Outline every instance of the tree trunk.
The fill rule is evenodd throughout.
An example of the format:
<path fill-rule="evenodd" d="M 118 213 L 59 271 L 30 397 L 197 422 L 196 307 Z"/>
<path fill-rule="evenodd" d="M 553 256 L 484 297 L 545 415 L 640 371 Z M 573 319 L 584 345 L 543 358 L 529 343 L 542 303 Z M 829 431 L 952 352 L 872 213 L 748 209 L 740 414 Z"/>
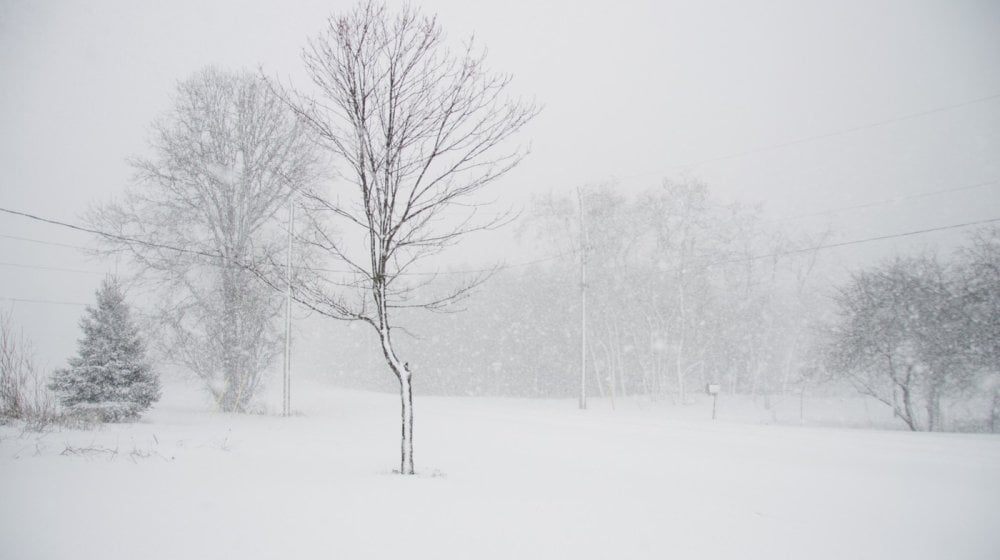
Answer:
<path fill-rule="evenodd" d="M 992 401 L 990 420 L 990 432 L 996 433 L 1000 427 L 1000 390 L 994 390 Z"/>
<path fill-rule="evenodd" d="M 240 349 L 237 348 L 239 339 L 238 331 L 239 325 L 236 279 L 236 272 L 232 264 L 228 262 L 222 272 L 222 299 L 224 323 L 223 328 L 222 354 L 224 386 L 220 407 L 224 412 L 244 412 L 245 404 L 242 397 L 240 387 L 240 362 L 237 356 Z"/>
<path fill-rule="evenodd" d="M 400 360 L 396 355 L 392 346 L 389 329 L 383 326 L 379 332 L 383 353 L 390 368 L 397 378 L 400 384 L 401 410 L 401 451 L 400 474 L 414 474 L 413 447 L 412 377 L 408 365 Z"/>
<path fill-rule="evenodd" d="M 910 389 L 908 385 L 904 385 L 902 388 L 903 400 L 903 419 L 907 424 L 911 431 L 919 431 L 919 426 L 914 413 Z"/>
<path fill-rule="evenodd" d="M 414 474 L 413 447 L 413 418 L 411 374 L 405 366 L 401 376 L 399 376 L 400 384 L 402 432 L 400 474 Z"/>
<path fill-rule="evenodd" d="M 686 397 L 685 384 L 685 369 L 682 361 L 683 343 L 678 345 L 677 353 L 675 356 L 675 363 L 677 387 L 677 393 L 678 403 L 682 405 L 685 404 Z"/>
<path fill-rule="evenodd" d="M 593 348 L 591 346 L 588 350 L 594 374 L 600 399 L 605 399 L 605 393 L 602 381 L 602 373 Z"/>
<path fill-rule="evenodd" d="M 928 422 L 928 431 L 941 431 L 941 403 L 940 390 L 933 385 L 928 396 L 926 405 Z"/>
<path fill-rule="evenodd" d="M 615 410 L 616 387 L 616 365 L 614 356 L 608 345 L 601 341 L 600 342 L 600 346 L 606 361 L 607 367 L 607 372 L 606 381 L 608 385 L 609 393 L 611 401 L 611 406 L 612 410 Z"/>

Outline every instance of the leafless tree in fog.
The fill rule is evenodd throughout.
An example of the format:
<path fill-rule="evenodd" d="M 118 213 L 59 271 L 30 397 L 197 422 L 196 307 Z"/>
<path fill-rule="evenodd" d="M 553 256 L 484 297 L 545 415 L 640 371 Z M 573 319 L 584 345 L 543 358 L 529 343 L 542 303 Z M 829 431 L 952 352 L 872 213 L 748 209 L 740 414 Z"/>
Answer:
<path fill-rule="evenodd" d="M 53 419 L 55 414 L 54 399 L 45 386 L 46 379 L 37 367 L 30 342 L 24 334 L 16 331 L 11 311 L 0 308 L 0 422 L 9 419 L 21 419 L 43 424 Z"/>
<path fill-rule="evenodd" d="M 253 263 L 267 261 L 270 254 L 282 250 L 280 230 L 273 215 L 285 206 L 291 193 L 308 185 L 318 170 L 309 131 L 259 76 L 248 72 L 230 73 L 209 67 L 178 84 L 172 110 L 152 125 L 152 157 L 132 160 L 137 182 L 122 202 L 96 209 L 89 221 L 121 237 L 104 239 L 109 250 L 125 252 L 140 269 L 139 278 L 150 284 L 163 299 L 158 315 L 164 330 L 161 340 L 169 356 L 198 375 L 223 411 L 244 412 L 260 386 L 262 375 L 275 356 L 280 337 L 274 323 L 282 302 L 249 271 Z"/>
<path fill-rule="evenodd" d="M 872 269 L 858 273 L 837 293 L 838 320 L 832 330 L 830 345 L 831 368 L 848 378 L 860 391 L 885 403 L 912 430 L 939 430 L 943 428 L 942 399 L 960 390 L 969 382 L 968 371 L 965 310 L 945 267 L 934 256 L 924 255 L 917 257 L 897 258 Z"/>
<path fill-rule="evenodd" d="M 1000 227 L 990 227 L 976 231 L 972 236 L 970 244 L 959 251 L 960 276 L 967 305 L 965 316 L 967 324 L 966 337 L 971 343 L 972 362 L 980 377 L 979 384 L 984 393 L 991 396 L 989 430 L 993 432 L 1000 431 Z"/>
<path fill-rule="evenodd" d="M 378 4 L 366 3 L 344 15 L 330 18 L 324 31 L 309 42 L 302 56 L 318 95 L 313 97 L 298 91 L 286 95 L 292 107 L 318 134 L 322 143 L 335 157 L 347 189 L 308 194 L 304 202 L 311 231 L 306 242 L 334 257 L 350 270 L 338 277 L 317 277 L 302 283 L 298 296 L 329 317 L 366 322 L 376 331 L 384 358 L 399 383 L 402 413 L 401 473 L 413 474 L 413 429 L 411 367 L 398 355 L 393 342 L 395 312 L 403 308 L 442 309 L 466 295 L 473 283 L 433 295 L 433 276 L 416 283 L 408 273 L 419 262 L 442 251 L 467 233 L 497 225 L 496 219 L 479 219 L 480 202 L 473 195 L 517 165 L 526 152 L 506 142 L 538 113 L 536 105 L 507 97 L 510 76 L 491 73 L 484 64 L 484 56 L 470 40 L 460 51 L 449 50 L 439 22 L 408 7 L 395 14 Z"/>
<path fill-rule="evenodd" d="M 784 239 L 789 235 L 764 223 L 757 208 L 719 201 L 702 182 L 694 179 L 668 180 L 631 198 L 619 194 L 610 186 L 590 187 L 585 191 L 588 312 L 587 328 L 588 352 L 597 392 L 614 398 L 641 393 L 656 398 L 669 395 L 679 403 L 689 402 L 694 394 L 691 388 L 710 381 L 722 383 L 729 392 L 762 396 L 769 407 L 772 392 L 783 394 L 798 380 L 799 358 L 807 340 L 784 334 L 801 328 L 803 312 L 818 292 L 807 282 L 816 254 L 802 251 L 803 239 L 792 232 L 795 243 Z M 571 251 L 581 236 L 578 200 L 570 195 L 542 197 L 538 202 L 536 220 L 527 226 L 548 243 Z M 533 278 L 523 288 L 524 297 L 531 298 Z"/>

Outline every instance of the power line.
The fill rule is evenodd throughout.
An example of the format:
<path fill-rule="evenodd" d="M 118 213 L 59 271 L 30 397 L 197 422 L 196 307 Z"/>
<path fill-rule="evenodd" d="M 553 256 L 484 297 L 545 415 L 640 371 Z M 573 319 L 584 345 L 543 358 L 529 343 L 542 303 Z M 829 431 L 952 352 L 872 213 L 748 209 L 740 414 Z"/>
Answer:
<path fill-rule="evenodd" d="M 32 214 L 0 207 L 0 212 L 11 214 L 45 223 L 88 233 L 128 243 L 135 243 L 155 248 L 175 251 L 181 253 L 198 255 L 214 259 L 220 259 L 225 258 L 220 254 L 183 248 L 110 233 Z M 432 272 L 401 272 L 401 276 L 427 276 L 484 273 L 525 266 L 560 258 L 572 252 L 552 255 L 524 262 L 481 269 Z M 295 266 L 292 268 L 320 272 L 327 272 L 343 274 L 353 274 L 357 271 L 311 267 Z M 27 268 L 56 269 L 53 267 L 38 267 L 31 265 L 19 265 L 13 263 L 9 266 L 21 266 Z M 85 271 L 71 270 L 76 273 Z M 28 238 L 21 238 L 25 240 L 31 240 Z"/>
<path fill-rule="evenodd" d="M 796 220 L 809 217 L 814 217 L 835 214 L 848 211 L 870 208 L 911 200 L 923 198 L 956 192 L 992 186 L 1000 184 L 1000 178 L 988 181 L 946 189 L 890 198 L 866 203 L 795 215 L 769 220 L 765 223 L 777 223 Z"/>
<path fill-rule="evenodd" d="M 851 241 L 841 242 L 825 245 L 818 246 L 812 249 L 806 249 L 791 251 L 788 253 L 805 252 L 810 250 L 834 248 L 890 239 L 900 238 L 927 233 L 956 229 L 992 223 L 1000 221 L 1000 218 L 995 218 L 963 223 L 911 231 L 897 234 L 892 234 Z"/>
<path fill-rule="evenodd" d="M 744 258 L 718 261 L 701 266 L 705 268 L 730 264 L 736 264 L 753 261 L 829 249 L 899 238 L 935 232 L 1000 222 L 1000 218 L 989 219 L 911 231 L 895 234 L 891 234 L 855 240 L 820 245 L 806 248 L 794 249 L 759 255 Z"/>
<path fill-rule="evenodd" d="M 854 210 L 858 210 L 968 190 L 1000 185 L 1000 179 L 990 180 L 962 186 L 895 197 L 875 201 L 765 220 L 764 223 L 779 223 L 813 217 L 837 214 Z M 451 270 L 435 272 L 406 272 L 401 274 L 411 276 L 424 276 L 483 273 L 527 266 L 561 258 L 570 254 L 576 254 L 575 249 L 566 252 L 517 263 L 500 265 L 496 267 L 466 270 Z M 86 251 L 91 249 L 83 246 L 53 242 L 26 237 L 0 234 L 0 238 L 4 238 L 21 241 L 76 249 Z M 27 268 L 97 274 L 105 274 L 100 272 L 10 263 L 0 263 L 0 265 Z M 353 274 L 355 271 L 316 267 L 292 266 L 296 269 L 317 272 L 326 272 L 342 274 Z M 42 219 L 47 222 L 83 230 L 107 237 L 116 237 L 112 234 L 90 230 L 69 224 L 64 224 L 55 220 Z M 0 208 L 0 210 L 31 218 L 31 215 Z M 145 243 L 138 239 L 119 237 L 119 239 Z M 180 248 L 168 247 L 176 251 L 186 251 Z M 219 254 L 214 258 L 222 258 Z"/>
<path fill-rule="evenodd" d="M 178 247 L 123 236 L 52 219 L 42 217 L 24 212 L 4 208 L 0 208 L 0 212 L 11 214 L 50 224 L 68 228 L 75 230 L 129 243 L 136 243 L 150 247 L 169 250 L 187 254 L 192 254 L 212 258 L 222 258 L 222 255 L 202 251 L 186 249 Z"/>
<path fill-rule="evenodd" d="M 1000 98 L 1000 92 L 990 95 L 953 104 L 938 107 L 853 127 L 809 136 L 766 146 L 706 159 L 678 167 L 696 167 L 708 163 L 727 160 L 786 147 L 849 134 L 863 130 L 880 127 L 959 108 Z"/>
<path fill-rule="evenodd" d="M 989 219 L 898 233 L 872 237 L 855 240 L 819 245 L 811 247 L 781 251 L 742 258 L 717 261 L 698 266 L 698 268 L 707 268 L 731 264 L 737 264 L 759 260 L 836 248 L 892 239 L 902 238 L 929 233 L 1000 222 L 1000 218 Z M 10 301 L 85 306 L 85 303 L 3 297 L 0 299 Z M 568 251 L 563 253 L 539 259 L 505 267 L 512 268 L 552 260 L 576 253 L 576 251 Z M 75 272 L 99 273 L 87 271 L 46 267 L 30 267 L 54 270 L 65 270 Z M 476 271 L 462 271 L 462 273 L 487 272 L 503 268 L 498 267 L 497 269 L 483 269 Z M 0 263 L 0 265 L 11 265 L 11 263 Z"/>
<path fill-rule="evenodd" d="M 24 237 L 4 234 L 0 234 L 0 238 L 15 240 L 39 244 L 53 246 L 77 249 L 80 250 L 87 250 L 87 248 L 81 246 L 69 244 L 48 241 Z"/>
<path fill-rule="evenodd" d="M 52 304 L 59 305 L 84 306 L 89 305 L 84 303 L 63 301 L 21 298 L 17 298 L 0 296 L 0 300 L 10 301 L 14 302 L 25 303 Z"/>
<path fill-rule="evenodd" d="M 733 152 L 726 154 L 669 166 L 665 169 L 672 170 L 685 169 L 699 167 L 706 164 L 735 159 L 801 144 L 850 134 L 872 128 L 881 127 L 934 114 L 994 100 L 1000 98 L 1000 92 L 989 95 L 964 101 L 876 121 L 853 127 L 811 135 L 777 143 Z M 651 171 L 626 176 L 622 179 L 629 179 L 659 174 L 663 171 Z"/>
<path fill-rule="evenodd" d="M 86 270 L 76 269 L 27 264 L 6 262 L 0 262 L 0 266 L 14 267 L 19 268 L 66 272 L 87 274 L 100 275 L 105 275 L 108 273 Z"/>
<path fill-rule="evenodd" d="M 871 128 L 879 127 L 994 100 L 1000 98 L 1000 93 L 995 93 L 990 95 L 889 118 L 853 127 L 799 138 L 756 148 L 752 148 L 723 155 L 671 166 L 669 169 L 681 169 L 755 154 L 800 144 L 848 134 Z M 169 250 L 216 259 L 224 258 L 221 254 L 182 248 L 138 239 L 106 232 L 4 208 L 0 208 L 2 212 L 105 237 L 130 243 L 138 243 L 149 247 Z M 988 186 L 996 184 L 997 180 L 972 185 L 896 198 L 772 220 L 772 222 L 788 221 L 797 219 L 877 206 L 902 201 Z M 529 265 L 558 258 L 564 255 L 554 255 L 542 259 L 498 267 L 465 271 L 423 272 L 408 272 L 401 275 L 429 276 L 444 274 L 457 274 L 480 273 Z M 1 234 L 0 237 L 48 245 L 87 250 L 85 247 Z M 312 268 L 307 270 L 348 274 L 355 272 L 320 268 Z M 651 175 L 660 172 L 648 172 L 626 176 L 625 179 Z"/>
<path fill-rule="evenodd" d="M 810 247 L 780 251 L 740 258 L 728 259 L 693 265 L 689 267 L 674 267 L 664 271 L 674 272 L 689 268 L 702 269 L 731 264 L 737 264 L 772 258 L 856 245 L 929 233 L 956 229 L 999 222 L 1000 218 L 995 218 L 909 231 L 895 234 L 891 234 L 841 242 L 825 244 Z"/>
<path fill-rule="evenodd" d="M 997 222 L 1000 218 L 990 219 L 892 234 L 772 253 L 737 259 L 714 262 L 703 266 L 713 266 L 738 263 L 777 257 L 898 238 Z M 103 232 L 33 215 L 27 213 L 0 208 L 0 212 L 5 212 L 52 224 L 79 230 L 128 242 L 133 242 L 165 249 L 215 258 L 222 258 L 222 255 L 184 249 L 162 244 L 152 244 L 140 240 Z M 434 272 L 405 272 L 400 275 L 423 276 L 484 273 L 522 267 L 562 258 L 577 253 L 576 249 L 563 252 L 527 261 L 488 268 Z M 49 270 L 94 274 L 105 274 L 91 271 L 0 262 L 0 265 Z M 305 270 L 346 274 L 352 274 L 357 271 L 352 271 L 312 267 L 293 267 Z M 948 192 L 979 187 L 998 182 L 992 181 L 935 192 L 937 193 Z M 936 193 L 925 193 L 903 198 L 916 198 L 922 196 L 928 196 Z M 880 202 L 864 206 L 877 205 L 885 202 Z"/>

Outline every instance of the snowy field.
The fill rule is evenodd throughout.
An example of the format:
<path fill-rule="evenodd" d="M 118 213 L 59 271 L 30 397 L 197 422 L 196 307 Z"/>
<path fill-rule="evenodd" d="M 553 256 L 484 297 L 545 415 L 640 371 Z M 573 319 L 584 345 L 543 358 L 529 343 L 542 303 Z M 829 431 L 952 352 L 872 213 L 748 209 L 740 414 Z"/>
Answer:
<path fill-rule="evenodd" d="M 110 425 L 92 432 L 62 429 L 37 435 L 13 426 L 0 427 L 0 559 L 18 559 L 527 558 L 995 559 L 1000 557 L 1000 436 L 935 434 L 779 425 L 707 419 L 706 403 L 684 407 L 633 406 L 613 412 L 601 401 L 582 413 L 572 401 L 417 398 L 415 443 L 418 477 L 391 475 L 398 456 L 398 408 L 394 396 L 298 385 L 295 399 L 301 414 L 291 418 L 260 415 L 238 416 L 211 413 L 190 390 L 168 385 L 162 402 L 138 425 Z"/>

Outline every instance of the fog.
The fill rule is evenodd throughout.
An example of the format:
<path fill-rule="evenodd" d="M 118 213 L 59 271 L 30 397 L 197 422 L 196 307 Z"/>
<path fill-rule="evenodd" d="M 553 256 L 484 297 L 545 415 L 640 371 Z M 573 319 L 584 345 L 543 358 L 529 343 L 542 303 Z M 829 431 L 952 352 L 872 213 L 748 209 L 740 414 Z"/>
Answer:
<path fill-rule="evenodd" d="M 161 3 L 0 0 L 0 494 L 1 558 L 272 558 L 276 557 L 551 558 L 994 558 L 1000 450 L 1000 7 L 992 1 L 706 2 L 398 2 L 183 0 Z"/>
<path fill-rule="evenodd" d="M 1000 97 L 1000 10 L 991 2 L 900 2 L 810 4 L 776 2 L 753 6 L 738 2 L 687 3 L 633 2 L 623 4 L 510 2 L 472 7 L 462 2 L 427 2 L 424 9 L 438 14 L 451 40 L 474 34 L 489 50 L 490 66 L 513 75 L 516 92 L 538 98 L 545 108 L 522 137 L 531 144 L 531 157 L 489 191 L 501 207 L 524 207 L 536 195 L 614 179 L 622 192 L 635 192 L 685 174 L 705 181 L 718 196 L 762 206 L 773 219 L 792 219 L 810 229 L 830 228 L 844 241 L 993 218 L 1000 198 L 997 184 L 917 198 L 911 197 L 995 180 L 1000 172 Z M 131 178 L 125 158 L 146 153 L 149 124 L 168 109 L 174 84 L 205 65 L 255 69 L 292 81 L 302 79 L 301 49 L 327 16 L 347 3 L 179 2 L 144 7 L 131 2 L 23 2 L 5 1 L 0 18 L 0 70 L 5 85 L 0 95 L 0 194 L 4 207 L 74 223 L 89 205 L 119 196 Z M 86 260 L 72 250 L 0 237 L 4 262 L 93 271 L 97 274 L 4 267 L 1 293 L 8 298 L 88 302 L 104 271 L 114 271 L 114 263 Z M 17 317 L 53 367 L 72 351 L 79 307 L 17 302 Z M 448 257 L 456 260 L 512 261 L 537 249 L 509 242 L 510 231 L 469 239 Z M 950 232 L 864 245 L 835 252 L 846 267 L 903 248 L 954 243 L 959 237 Z M 2 234 L 83 246 L 94 242 L 87 236 L 5 214 Z M 871 208 L 836 211 L 872 202 Z"/>

